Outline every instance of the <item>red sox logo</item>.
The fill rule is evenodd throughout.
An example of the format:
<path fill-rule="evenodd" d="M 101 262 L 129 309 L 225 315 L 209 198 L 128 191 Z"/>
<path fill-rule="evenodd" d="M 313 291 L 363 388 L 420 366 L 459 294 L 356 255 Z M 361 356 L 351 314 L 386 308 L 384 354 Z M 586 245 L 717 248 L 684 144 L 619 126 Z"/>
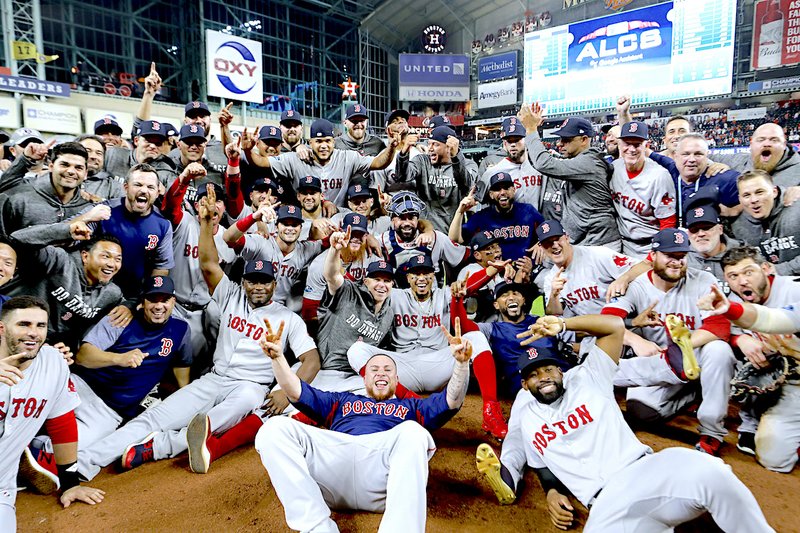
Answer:
<path fill-rule="evenodd" d="M 173 345 L 173 340 L 169 338 L 161 338 L 161 348 L 157 355 L 164 357 L 168 356 L 171 352 Z"/>
<path fill-rule="evenodd" d="M 277 130 L 274 126 L 270 126 L 269 129 L 269 135 L 273 135 L 271 136 L 277 135 Z"/>
<path fill-rule="evenodd" d="M 286 111 L 286 116 L 287 118 L 291 118 L 294 117 L 294 112 L 293 110 L 290 110 Z"/>
<path fill-rule="evenodd" d="M 418 255 L 416 258 L 416 262 L 419 264 L 424 264 L 425 260 L 425 256 L 421 255 Z"/>
<path fill-rule="evenodd" d="M 536 348 L 529 348 L 527 351 L 528 355 L 528 359 L 531 360 L 535 359 L 539 356 L 538 352 Z"/>
<path fill-rule="evenodd" d="M 160 276 L 156 276 L 154 279 L 153 285 L 155 288 L 159 288 L 163 286 L 163 278 Z"/>
<path fill-rule="evenodd" d="M 354 107 L 354 112 L 358 113 L 362 112 L 361 106 L 357 104 Z"/>
<path fill-rule="evenodd" d="M 387 263 L 384 261 L 378 261 L 377 264 L 378 264 L 378 268 L 384 269 L 388 267 Z"/>
<path fill-rule="evenodd" d="M 198 129 L 196 125 L 192 124 L 191 126 L 190 124 L 190 130 L 189 128 L 190 133 L 197 133 L 198 131 Z"/>
<path fill-rule="evenodd" d="M 700 217 L 704 216 L 704 209 L 702 208 L 696 208 L 694 211 L 694 216 L 699 218 Z"/>
<path fill-rule="evenodd" d="M 103 119 L 103 123 L 107 125 L 111 124 L 112 123 L 110 118 L 106 117 Z"/>
<path fill-rule="evenodd" d="M 550 228 L 549 224 L 545 223 L 546 224 L 542 224 L 541 228 L 543 233 L 546 234 L 550 232 Z"/>
<path fill-rule="evenodd" d="M 661 200 L 661 203 L 666 206 L 667 206 L 673 203 L 673 198 L 668 194 L 670 193 L 665 193 Z"/>
<path fill-rule="evenodd" d="M 352 221 L 354 225 L 359 225 L 361 224 L 359 215 L 355 215 L 352 217 Z"/>
<path fill-rule="evenodd" d="M 629 131 L 630 133 L 634 133 L 637 132 L 638 128 L 638 124 L 636 122 L 632 122 L 629 126 Z"/>
<path fill-rule="evenodd" d="M 153 131 L 160 131 L 161 127 L 161 125 L 159 122 L 153 121 L 151 125 Z"/>
<path fill-rule="evenodd" d="M 674 235 L 674 240 L 675 244 L 684 244 L 685 240 L 684 236 L 682 232 L 676 232 Z"/>
<path fill-rule="evenodd" d="M 508 129 L 508 133 L 512 133 L 515 131 L 516 127 L 514 124 L 509 124 Z"/>
<path fill-rule="evenodd" d="M 620 256 L 616 255 L 612 258 L 614 262 L 617 267 L 623 267 L 627 264 L 629 263 L 629 259 L 625 256 Z"/>
<path fill-rule="evenodd" d="M 287 212 L 290 214 L 295 214 L 296 212 L 296 207 L 294 206 L 288 206 Z"/>
<path fill-rule="evenodd" d="M 200 102 L 198 101 L 194 101 L 192 102 L 192 106 L 195 110 L 196 109 L 200 108 Z"/>
<path fill-rule="evenodd" d="M 359 193 L 363 190 L 361 185 L 356 185 L 354 188 L 354 192 Z"/>
<path fill-rule="evenodd" d="M 264 265 L 263 261 L 259 260 L 255 262 L 255 270 L 259 271 L 263 269 Z"/>
<path fill-rule="evenodd" d="M 145 247 L 145 250 L 154 250 L 157 246 L 159 241 L 159 237 L 157 235 L 153 234 L 149 234 L 148 237 L 148 241 Z"/>

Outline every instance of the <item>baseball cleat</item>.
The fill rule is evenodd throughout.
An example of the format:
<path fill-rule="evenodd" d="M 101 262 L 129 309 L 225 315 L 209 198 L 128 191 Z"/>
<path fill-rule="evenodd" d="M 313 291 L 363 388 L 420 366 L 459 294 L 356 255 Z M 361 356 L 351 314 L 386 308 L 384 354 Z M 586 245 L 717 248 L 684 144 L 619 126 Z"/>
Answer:
<path fill-rule="evenodd" d="M 488 401 L 484 403 L 482 429 L 490 433 L 495 438 L 501 440 L 505 438 L 508 432 L 508 427 L 503 417 L 503 413 L 501 405 L 496 401 Z"/>
<path fill-rule="evenodd" d="M 21 457 L 19 467 L 18 476 L 25 484 L 25 486 L 40 494 L 47 495 L 57 492 L 60 486 L 54 455 L 37 446 L 35 440 L 29 446 L 25 448 Z"/>
<path fill-rule="evenodd" d="M 189 461 L 189 465 L 192 472 L 203 474 L 207 473 L 211 462 L 211 456 L 207 445 L 207 441 L 210 435 L 210 423 L 207 415 L 201 412 L 196 414 L 189 423 L 187 429 L 187 437 Z"/>
<path fill-rule="evenodd" d="M 486 478 L 495 494 L 500 504 L 505 505 L 512 504 L 516 498 L 514 491 L 506 483 L 502 478 L 501 473 L 501 464 L 493 449 L 489 445 L 484 443 L 478 446 L 476 453 L 476 465 L 479 472 Z"/>
<path fill-rule="evenodd" d="M 121 460 L 121 467 L 125 470 L 129 470 L 139 466 L 147 462 L 154 461 L 154 452 L 153 448 L 155 432 L 153 432 L 137 443 L 130 444 L 123 452 Z"/>
<path fill-rule="evenodd" d="M 682 372 L 688 380 L 695 380 L 699 378 L 701 369 L 698 364 L 691 341 L 691 333 L 685 325 L 682 319 L 675 315 L 667 315 L 665 323 L 667 330 L 672 341 L 681 350 L 682 360 Z"/>
<path fill-rule="evenodd" d="M 738 439 L 736 447 L 743 453 L 747 455 L 754 456 L 756 455 L 755 434 L 750 432 L 740 432 L 738 435 Z"/>
<path fill-rule="evenodd" d="M 722 441 L 707 435 L 701 435 L 699 442 L 694 446 L 698 451 L 717 457 L 719 457 L 721 449 L 723 445 Z"/>

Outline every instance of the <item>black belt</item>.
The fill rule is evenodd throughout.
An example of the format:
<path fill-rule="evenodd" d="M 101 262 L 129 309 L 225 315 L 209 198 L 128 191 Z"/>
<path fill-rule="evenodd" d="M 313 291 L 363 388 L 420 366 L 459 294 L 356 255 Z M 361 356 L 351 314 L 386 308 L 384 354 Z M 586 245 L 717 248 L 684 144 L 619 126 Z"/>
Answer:
<path fill-rule="evenodd" d="M 192 312 L 201 310 L 205 309 L 208 305 L 208 303 L 202 305 L 193 303 L 185 302 L 179 302 L 181 301 L 177 302 L 185 309 L 188 311 Z"/>

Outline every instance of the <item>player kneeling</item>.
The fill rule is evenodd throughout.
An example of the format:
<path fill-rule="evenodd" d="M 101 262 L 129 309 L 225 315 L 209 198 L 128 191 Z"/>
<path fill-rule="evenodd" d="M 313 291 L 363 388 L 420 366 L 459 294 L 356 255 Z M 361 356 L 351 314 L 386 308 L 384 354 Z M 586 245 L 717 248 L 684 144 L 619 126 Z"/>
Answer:
<path fill-rule="evenodd" d="M 624 328 L 620 318 L 603 315 L 586 315 L 565 320 L 554 316 L 542 317 L 519 337 L 531 337 L 523 345 L 543 336 L 553 336 L 565 330 L 582 331 L 597 338 L 582 365 L 563 372 L 563 360 L 558 352 L 540 349 L 520 358 L 519 365 L 524 390 L 520 391 L 512 408 L 508 434 L 499 460 L 488 445 L 482 444 L 477 451 L 477 467 L 487 478 L 502 504 L 515 501 L 515 489 L 527 464 L 534 468 L 545 492 L 551 520 L 560 530 L 573 526 L 574 510 L 568 497 L 570 493 L 591 511 L 583 531 L 671 531 L 674 526 L 692 520 L 707 510 L 723 531 L 773 532 L 752 494 L 721 459 L 686 448 L 668 448 L 657 453 L 639 441 L 624 420 L 613 393 L 613 382 L 622 348 Z"/>
<path fill-rule="evenodd" d="M 382 354 L 375 355 L 367 362 L 364 379 L 367 396 L 343 392 L 334 393 L 318 390 L 302 381 L 291 371 L 283 354 L 279 332 L 264 337 L 261 342 L 262 349 L 272 360 L 277 381 L 291 402 L 302 412 L 319 421 L 327 420 L 330 430 L 309 426 L 287 417 L 278 417 L 267 420 L 257 434 L 256 446 L 276 492 L 284 507 L 287 525 L 296 531 L 339 531 L 330 517 L 330 508 L 384 512 L 381 530 L 400 529 L 417 532 L 425 531 L 428 463 L 436 448 L 429 431 L 443 426 L 461 408 L 466 392 L 472 346 L 460 334 L 460 323 L 455 323 L 455 337 L 447 335 L 456 364 L 446 389 L 425 399 L 399 399 L 395 397 L 397 370 L 394 359 Z"/>

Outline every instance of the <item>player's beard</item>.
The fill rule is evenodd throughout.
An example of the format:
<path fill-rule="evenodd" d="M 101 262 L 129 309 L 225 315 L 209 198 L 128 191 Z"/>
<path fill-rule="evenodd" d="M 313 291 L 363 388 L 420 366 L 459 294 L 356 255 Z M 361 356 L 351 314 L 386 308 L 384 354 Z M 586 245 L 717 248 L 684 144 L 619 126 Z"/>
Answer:
<path fill-rule="evenodd" d="M 654 273 L 663 280 L 670 283 L 675 283 L 679 281 L 685 277 L 687 269 L 687 265 L 683 264 L 678 275 L 674 276 L 667 274 L 667 269 L 666 265 L 663 266 L 658 264 L 654 264 L 653 269 Z"/>
<path fill-rule="evenodd" d="M 396 232 L 401 238 L 405 242 L 409 242 L 413 240 L 416 236 L 417 228 L 415 224 L 411 223 L 402 223 L 396 231 Z"/>
<path fill-rule="evenodd" d="M 37 356 L 42 344 L 42 340 L 30 339 L 23 337 L 11 337 L 7 335 L 5 339 L 8 345 L 8 351 L 9 355 L 14 355 L 22 353 L 25 353 L 23 360 L 32 360 Z M 37 342 L 34 347 L 28 347 L 22 343 L 29 340 Z"/>
<path fill-rule="evenodd" d="M 343 263 L 351 263 L 365 256 L 366 248 L 367 244 L 365 239 L 362 239 L 361 243 L 357 251 L 353 251 L 349 246 L 342 249 L 340 253 L 341 259 Z"/>
<path fill-rule="evenodd" d="M 755 287 L 747 287 L 741 290 L 741 294 L 738 295 L 745 301 L 750 303 L 761 304 L 766 300 L 766 297 L 769 286 L 769 282 L 766 275 L 762 273 L 761 279 L 757 282 Z"/>
<path fill-rule="evenodd" d="M 779 151 L 775 148 L 770 150 L 763 150 L 753 162 L 753 168 L 765 171 L 770 174 L 775 170 L 783 156 L 783 152 Z M 761 155 L 771 152 L 770 158 L 766 161 L 762 161 Z"/>
<path fill-rule="evenodd" d="M 554 384 L 556 389 L 547 393 L 543 393 L 538 389 L 541 384 L 534 389 L 530 391 L 536 400 L 543 404 L 551 404 L 559 399 L 563 394 L 564 390 L 563 383 L 558 381 L 553 380 L 550 382 L 546 382 Z"/>
<path fill-rule="evenodd" d="M 390 381 L 388 385 L 384 390 L 380 391 L 376 390 L 373 384 L 367 384 L 365 388 L 368 396 L 378 401 L 383 401 L 388 399 L 394 396 L 396 391 L 396 385 Z"/>

